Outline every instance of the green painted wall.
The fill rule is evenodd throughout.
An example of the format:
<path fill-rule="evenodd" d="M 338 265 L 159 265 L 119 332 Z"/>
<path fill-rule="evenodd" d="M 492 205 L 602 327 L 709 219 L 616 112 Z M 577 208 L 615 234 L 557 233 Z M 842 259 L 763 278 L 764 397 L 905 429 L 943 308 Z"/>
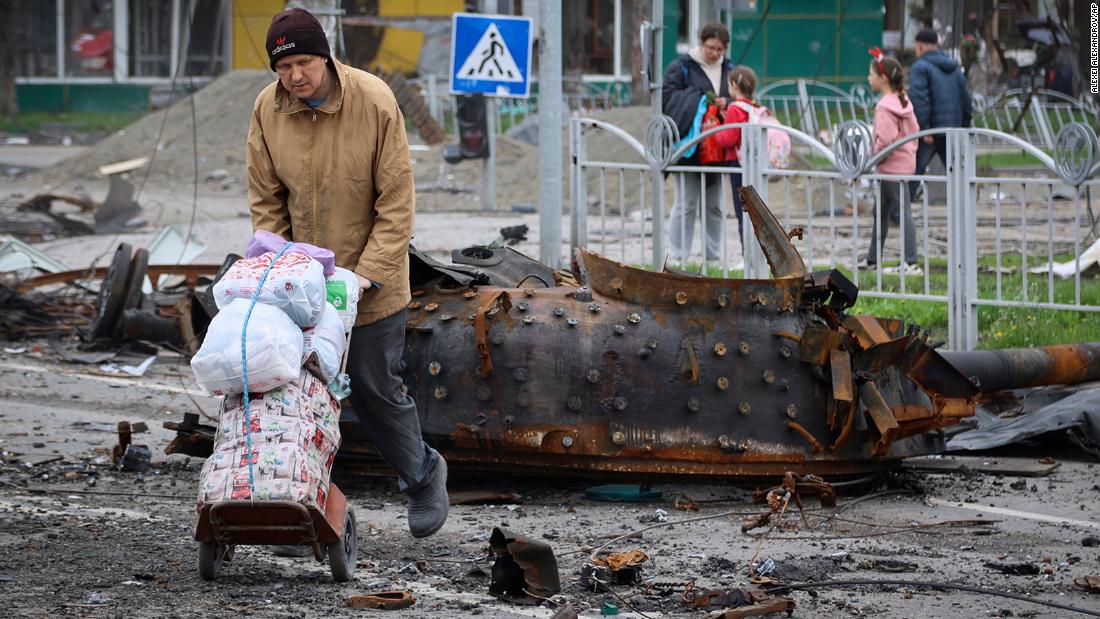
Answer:
<path fill-rule="evenodd" d="M 839 85 L 865 81 L 869 61 L 868 48 L 881 45 L 883 24 L 882 2 L 874 0 L 773 0 L 767 19 L 761 27 L 761 17 L 767 2 L 759 1 L 757 13 L 735 13 L 732 17 L 732 56 L 734 60 L 744 52 L 743 63 L 753 67 L 765 83 L 792 78 L 814 78 Z M 757 26 L 762 28 L 746 51 L 744 46 Z"/>
<path fill-rule="evenodd" d="M 146 85 L 122 84 L 17 84 L 18 107 L 21 112 L 143 112 L 150 110 L 150 87 Z"/>
<path fill-rule="evenodd" d="M 731 24 L 730 58 L 735 64 L 739 61 L 753 68 L 763 84 L 792 78 L 817 79 L 846 88 L 866 79 L 870 57 L 866 51 L 873 46 L 881 46 L 883 25 L 882 0 L 757 0 L 756 11 L 738 12 L 722 17 L 723 22 Z M 665 2 L 664 67 L 675 58 L 676 33 L 682 17 L 675 2 Z M 765 21 L 764 12 L 770 2 L 770 8 Z"/>

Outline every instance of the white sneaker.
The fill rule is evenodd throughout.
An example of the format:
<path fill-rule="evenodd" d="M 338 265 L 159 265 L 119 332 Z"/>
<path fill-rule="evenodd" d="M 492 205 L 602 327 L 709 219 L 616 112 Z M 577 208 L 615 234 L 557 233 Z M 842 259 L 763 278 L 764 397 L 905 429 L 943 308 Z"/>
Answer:
<path fill-rule="evenodd" d="M 909 276 L 922 276 L 924 273 L 923 269 L 917 264 L 905 264 L 903 271 L 904 275 Z"/>

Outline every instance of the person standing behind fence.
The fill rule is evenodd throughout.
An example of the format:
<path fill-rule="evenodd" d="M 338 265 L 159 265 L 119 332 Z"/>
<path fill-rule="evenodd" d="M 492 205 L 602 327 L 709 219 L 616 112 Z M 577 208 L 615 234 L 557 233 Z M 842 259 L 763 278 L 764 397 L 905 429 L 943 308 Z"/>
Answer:
<path fill-rule="evenodd" d="M 945 127 L 969 127 L 972 119 L 972 104 L 965 77 L 958 63 L 938 48 L 938 36 L 934 30 L 924 28 L 916 36 L 915 47 L 918 59 L 911 68 L 909 94 L 921 130 Z M 946 140 L 944 135 L 924 136 L 917 148 L 915 174 L 920 175 L 924 174 L 934 155 L 938 155 L 946 168 Z M 909 188 L 910 200 L 915 197 L 919 185 L 919 181 L 911 181 Z"/>
<path fill-rule="evenodd" d="M 676 123 L 681 139 L 691 136 L 699 110 L 701 99 L 710 92 L 721 113 L 730 99 L 726 78 L 731 65 L 725 56 L 730 40 L 729 30 L 721 23 L 710 23 L 700 28 L 699 45 L 670 63 L 664 77 L 662 91 L 662 111 Z M 699 206 L 703 186 L 698 173 L 685 173 L 683 180 L 683 192 L 678 178 L 674 184 L 676 188 L 676 199 L 669 218 L 669 254 L 673 259 L 686 260 L 691 250 L 695 215 Z M 721 249 L 722 227 L 725 215 L 721 201 L 721 175 L 709 174 L 705 176 L 706 222 L 706 260 L 718 260 Z M 697 165 L 696 148 L 680 161 L 679 165 Z"/>
<path fill-rule="evenodd" d="M 728 79 L 728 87 L 731 99 L 724 120 L 724 124 L 750 123 L 750 111 L 760 107 L 753 97 L 757 80 L 755 72 L 747 66 L 739 65 L 730 71 Z M 723 147 L 727 164 L 740 167 L 738 152 L 741 146 L 742 134 L 740 127 L 717 133 L 716 138 Z M 735 212 L 738 222 L 739 238 L 743 240 L 743 209 L 739 189 L 742 185 L 742 173 L 735 172 L 730 174 Z"/>
<path fill-rule="evenodd" d="M 883 57 L 880 49 L 874 48 L 870 51 L 875 58 L 870 64 L 868 82 L 872 89 L 881 95 L 876 105 L 873 128 L 874 150 L 876 154 L 898 140 L 918 132 L 919 127 L 913 106 L 907 98 L 904 86 L 904 72 L 899 62 L 892 58 Z M 904 260 L 901 270 L 906 275 L 920 275 L 920 269 L 917 265 L 917 246 L 910 199 L 902 200 L 900 182 L 881 180 L 879 210 L 875 215 L 870 248 L 866 261 L 869 267 L 876 265 L 889 232 L 890 223 L 897 223 L 901 226 Z M 917 145 L 915 140 L 910 140 L 896 148 L 878 164 L 877 171 L 881 174 L 911 175 L 915 171 Z"/>

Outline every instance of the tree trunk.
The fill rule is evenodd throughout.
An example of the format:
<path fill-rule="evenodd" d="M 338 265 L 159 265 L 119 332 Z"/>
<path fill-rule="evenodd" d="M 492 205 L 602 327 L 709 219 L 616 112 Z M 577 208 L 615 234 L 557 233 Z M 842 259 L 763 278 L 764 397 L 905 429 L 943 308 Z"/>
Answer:
<path fill-rule="evenodd" d="M 24 35 L 24 17 L 22 9 L 22 0 L 0 0 L 0 14 L 4 15 L 0 29 L 0 116 L 14 117 L 18 111 L 16 92 L 16 54 Z"/>

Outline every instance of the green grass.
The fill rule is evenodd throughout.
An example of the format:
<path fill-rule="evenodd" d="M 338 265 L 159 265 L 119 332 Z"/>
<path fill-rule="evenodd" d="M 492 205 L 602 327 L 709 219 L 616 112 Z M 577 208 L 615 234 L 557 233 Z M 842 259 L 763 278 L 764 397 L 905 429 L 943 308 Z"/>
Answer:
<path fill-rule="evenodd" d="M 116 131 L 140 119 L 145 113 L 138 112 L 103 113 L 89 112 L 62 113 L 45 112 L 23 112 L 13 117 L 0 117 L 0 131 L 24 131 L 31 132 L 38 131 L 43 125 L 60 124 L 71 125 L 75 132 Z"/>
<path fill-rule="evenodd" d="M 979 338 L 978 348 L 989 349 L 1038 346 L 1065 343 L 1100 341 L 1100 313 L 1063 310 L 1001 307 L 978 307 Z M 946 303 L 871 297 L 862 293 L 849 314 L 866 314 L 899 319 L 926 329 L 933 340 L 946 340 L 948 331 Z M 1001 274 L 1001 297 L 1007 300 L 1019 300 L 1023 289 L 1020 268 L 1022 260 L 1019 254 L 1002 255 L 1001 268 L 1015 268 L 1015 272 Z M 996 298 L 995 256 L 979 258 L 978 284 L 981 299 Z M 929 292 L 934 295 L 947 295 L 947 264 L 945 258 L 929 259 Z M 1028 273 L 1028 300 L 1032 302 L 1047 302 L 1047 274 Z M 1082 277 L 1081 300 L 1083 304 L 1100 305 L 1100 286 L 1093 277 Z M 1055 302 L 1072 303 L 1074 299 L 1074 280 L 1054 277 Z M 861 291 L 869 293 L 878 289 L 875 271 L 860 273 L 859 282 Z M 881 292 L 900 292 L 900 276 L 883 273 Z M 910 275 L 906 280 L 906 292 L 911 293 L 924 293 L 924 277 Z M 1028 268 L 1047 263 L 1047 256 L 1028 257 Z M 708 267 L 707 276 L 722 277 L 721 268 Z M 1070 260 L 1070 254 L 1055 255 L 1055 261 Z M 699 264 L 692 264 L 684 270 L 699 272 Z M 741 270 L 728 273 L 729 278 L 742 277 Z M 839 266 L 839 270 L 851 277 L 850 269 Z M 884 261 L 884 267 L 897 264 Z"/>
<path fill-rule="evenodd" d="M 995 170 L 1004 167 L 1026 167 L 1030 166 L 1039 167 L 1043 165 L 1032 155 L 1023 151 L 1003 151 L 983 154 L 976 156 L 975 161 L 976 166 L 980 169 L 991 169 Z M 1043 149 L 1044 153 L 1050 155 L 1049 151 Z"/>

